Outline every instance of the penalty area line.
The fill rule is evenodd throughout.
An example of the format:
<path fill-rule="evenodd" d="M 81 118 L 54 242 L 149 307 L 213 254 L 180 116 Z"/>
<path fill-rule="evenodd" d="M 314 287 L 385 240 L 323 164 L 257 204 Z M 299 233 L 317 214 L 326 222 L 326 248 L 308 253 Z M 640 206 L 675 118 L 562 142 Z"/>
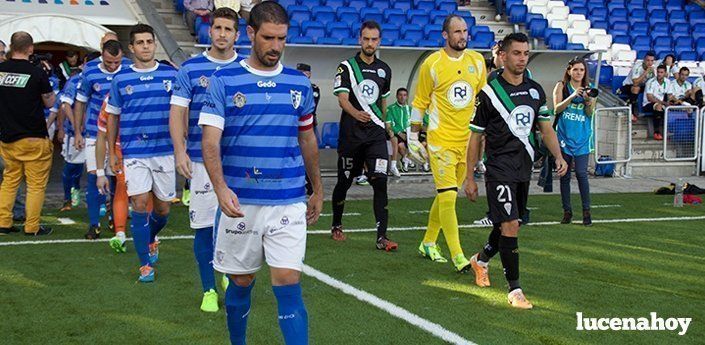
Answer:
<path fill-rule="evenodd" d="M 684 216 L 682 217 L 667 217 L 645 218 L 600 219 L 593 220 L 593 224 L 628 223 L 641 222 L 683 221 L 705 220 L 705 216 Z M 39 240 L 0 242 L 0 247 L 7 246 L 46 244 L 86 243 L 92 243 L 109 242 L 108 238 L 94 240 L 82 239 Z M 411 227 L 390 227 L 387 231 L 412 231 L 425 230 L 427 226 L 415 226 Z M 176 240 L 193 239 L 194 235 L 176 235 L 172 236 L 159 236 L 159 240 Z M 345 233 L 355 233 L 376 232 L 377 228 L 362 228 L 358 229 L 345 229 Z M 533 222 L 527 225 L 530 227 L 541 226 L 550 226 L 561 225 L 560 222 Z M 458 227 L 462 229 L 477 228 L 487 228 L 492 226 L 487 225 L 467 224 L 462 224 Z M 330 234 L 330 230 L 312 230 L 307 232 L 308 235 L 325 235 Z M 582 221 L 574 221 L 573 224 L 582 224 Z M 2 235 L 0 239 L 5 238 L 12 235 Z M 131 237 L 126 240 L 131 241 Z"/>
<path fill-rule="evenodd" d="M 303 273 L 324 283 L 348 295 L 352 296 L 361 301 L 367 303 L 384 311 L 391 315 L 419 328 L 443 340 L 454 344 L 473 345 L 478 345 L 468 340 L 438 324 L 425 319 L 411 312 L 388 301 L 382 299 L 374 295 L 338 280 L 310 266 L 304 264 L 303 269 Z"/>

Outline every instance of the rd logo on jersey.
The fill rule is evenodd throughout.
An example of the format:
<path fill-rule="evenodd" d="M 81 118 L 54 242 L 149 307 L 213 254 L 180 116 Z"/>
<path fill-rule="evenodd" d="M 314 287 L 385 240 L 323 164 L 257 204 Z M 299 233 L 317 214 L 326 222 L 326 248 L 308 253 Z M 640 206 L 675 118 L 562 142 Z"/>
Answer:
<path fill-rule="evenodd" d="M 457 81 L 448 89 L 447 94 L 447 98 L 451 105 L 457 109 L 461 109 L 466 107 L 474 97 L 474 91 L 468 83 L 464 81 Z"/>
<path fill-rule="evenodd" d="M 507 123 L 511 131 L 516 137 L 521 138 L 525 138 L 529 136 L 531 131 L 531 127 L 533 123 L 534 115 L 535 117 L 534 109 L 528 106 L 524 105 L 520 105 L 515 108 L 511 113 Z"/>
<path fill-rule="evenodd" d="M 297 90 L 290 90 L 292 105 L 295 108 L 293 109 L 298 109 L 301 104 L 302 94 L 302 92 Z"/>
<path fill-rule="evenodd" d="M 367 104 L 371 104 L 376 103 L 379 96 L 379 89 L 376 83 L 372 80 L 366 79 L 361 82 L 358 86 L 360 91 L 360 94 L 364 100 Z"/>

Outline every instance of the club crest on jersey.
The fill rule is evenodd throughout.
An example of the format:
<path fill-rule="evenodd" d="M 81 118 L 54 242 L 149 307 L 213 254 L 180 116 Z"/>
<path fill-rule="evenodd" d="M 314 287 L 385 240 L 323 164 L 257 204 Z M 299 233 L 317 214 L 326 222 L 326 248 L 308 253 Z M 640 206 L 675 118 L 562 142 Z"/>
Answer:
<path fill-rule="evenodd" d="M 128 84 L 125 88 L 125 92 L 129 95 L 132 95 L 134 91 L 134 90 L 133 86 L 129 85 Z"/>
<path fill-rule="evenodd" d="M 209 84 L 209 81 L 207 77 L 202 75 L 199 79 L 199 85 L 204 88 L 207 88 Z"/>
<path fill-rule="evenodd" d="M 377 70 L 377 73 L 380 78 L 385 78 L 386 76 L 386 72 L 382 69 L 381 68 Z"/>
<path fill-rule="evenodd" d="M 467 82 L 460 80 L 451 85 L 447 92 L 447 98 L 450 103 L 454 108 L 459 109 L 465 108 L 470 102 L 474 97 L 474 92 L 471 86 Z"/>
<path fill-rule="evenodd" d="M 534 99 L 537 100 L 541 99 L 540 98 L 540 96 L 538 90 L 531 88 L 529 91 L 530 96 Z"/>
<path fill-rule="evenodd" d="M 298 109 L 301 104 L 302 94 L 302 92 L 297 90 L 290 90 L 292 104 L 294 108 L 294 109 Z"/>
<path fill-rule="evenodd" d="M 469 66 L 468 69 L 469 73 L 475 73 L 475 67 L 473 66 Z"/>
<path fill-rule="evenodd" d="M 240 92 L 237 92 L 233 97 L 233 102 L 236 107 L 241 108 L 246 104 L 246 99 L 245 95 Z"/>
<path fill-rule="evenodd" d="M 95 92 L 100 92 L 101 88 L 101 85 L 99 83 L 95 83 L 94 85 L 93 83 L 93 88 Z"/>
<path fill-rule="evenodd" d="M 172 89 L 172 81 L 170 80 L 163 80 L 163 82 L 164 88 L 166 92 L 170 92 Z"/>

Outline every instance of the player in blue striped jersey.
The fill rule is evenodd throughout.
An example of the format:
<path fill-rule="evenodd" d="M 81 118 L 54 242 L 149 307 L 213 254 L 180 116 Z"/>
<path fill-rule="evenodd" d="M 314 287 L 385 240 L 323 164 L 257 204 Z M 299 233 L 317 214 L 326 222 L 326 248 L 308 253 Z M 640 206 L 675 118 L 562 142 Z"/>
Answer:
<path fill-rule="evenodd" d="M 154 265 L 158 259 L 158 243 L 155 236 L 166 226 L 171 202 L 175 195 L 175 180 L 173 150 L 168 128 L 169 104 L 177 71 L 171 66 L 158 63 L 154 58 L 156 47 L 154 32 L 150 25 L 138 24 L 131 29 L 129 47 L 134 56 L 133 65 L 117 73 L 113 79 L 106 111 L 111 115 L 108 122 L 108 146 L 114 147 L 117 139 L 118 127 L 124 161 L 121 165 L 116 156 L 111 152 L 110 163 L 115 169 L 124 171 L 128 195 L 131 199 L 133 209 L 131 227 L 135 247 L 140 263 L 140 282 L 154 282 Z M 148 198 L 153 195 L 153 209 L 151 214 L 147 213 Z"/>
<path fill-rule="evenodd" d="M 76 97 L 76 103 L 74 107 L 74 116 L 77 123 L 85 123 L 85 139 L 82 133 L 75 133 L 76 141 L 81 145 L 85 144 L 86 169 L 88 173 L 88 181 L 86 197 L 89 220 L 89 227 L 84 237 L 88 239 L 98 239 L 101 233 L 100 224 L 100 208 L 106 203 L 106 196 L 100 194 L 96 186 L 97 174 L 105 174 L 105 171 L 97 172 L 96 153 L 97 121 L 103 101 L 109 93 L 113 77 L 124 67 L 128 67 L 122 65 L 123 50 L 119 42 L 115 40 L 104 42 L 101 54 L 102 62 L 86 69 L 82 72 L 82 76 Z"/>
<path fill-rule="evenodd" d="M 238 36 L 238 15 L 233 9 L 223 7 L 212 12 L 212 23 L 209 34 L 213 43 L 209 50 L 184 62 L 179 71 L 171 100 L 170 121 L 170 131 L 174 148 L 176 171 L 186 178 L 191 180 L 191 201 L 189 205 L 190 227 L 195 230 L 194 247 L 194 254 L 198 265 L 203 291 L 201 310 L 208 312 L 218 312 L 219 306 L 212 263 L 213 257 L 213 224 L 218 202 L 209 177 L 204 166 L 201 151 L 201 129 L 198 125 L 199 116 L 206 93 L 209 78 L 214 72 L 231 63 L 240 61 L 233 48 Z"/>
<path fill-rule="evenodd" d="M 263 2 L 253 7 L 247 32 L 252 42 L 252 55 L 248 58 L 213 73 L 199 121 L 203 129 L 203 158 L 217 196 L 219 207 L 215 221 L 215 248 L 213 265 L 215 269 L 228 275 L 231 281 L 226 291 L 225 302 L 231 344 L 245 344 L 245 335 L 255 274 L 261 267 L 265 258 L 270 270 L 273 291 L 278 303 L 279 323 L 286 344 L 308 344 L 308 319 L 301 292 L 300 279 L 306 243 L 306 225 L 317 222 L 322 206 L 322 189 L 318 160 L 317 141 L 312 129 L 314 105 L 311 83 L 301 72 L 282 66 L 279 61 L 284 48 L 289 24 L 286 12 L 277 2 Z M 306 205 L 305 171 L 311 179 L 314 190 Z"/>
<path fill-rule="evenodd" d="M 100 46 L 102 52 L 103 47 L 105 43 L 111 40 L 120 41 L 116 33 L 108 31 L 101 37 Z M 88 59 L 83 68 L 85 70 L 96 66 L 103 62 L 102 56 L 97 56 L 99 57 L 95 57 Z M 121 64 L 128 66 L 133 63 L 129 58 L 123 55 Z"/>

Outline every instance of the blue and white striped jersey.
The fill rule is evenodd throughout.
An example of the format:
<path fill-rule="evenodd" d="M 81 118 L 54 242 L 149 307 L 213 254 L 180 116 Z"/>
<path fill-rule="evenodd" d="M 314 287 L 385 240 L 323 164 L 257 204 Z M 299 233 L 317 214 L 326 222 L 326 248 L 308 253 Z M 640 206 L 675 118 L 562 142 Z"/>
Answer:
<path fill-rule="evenodd" d="M 121 65 L 115 72 L 109 72 L 103 68 L 101 64 L 85 69 L 82 73 L 82 77 L 76 97 L 76 100 L 87 104 L 85 113 L 86 123 L 86 138 L 96 138 L 98 130 L 97 127 L 97 121 L 103 102 L 110 91 L 112 81 L 115 75 L 122 69 L 128 66 Z"/>

